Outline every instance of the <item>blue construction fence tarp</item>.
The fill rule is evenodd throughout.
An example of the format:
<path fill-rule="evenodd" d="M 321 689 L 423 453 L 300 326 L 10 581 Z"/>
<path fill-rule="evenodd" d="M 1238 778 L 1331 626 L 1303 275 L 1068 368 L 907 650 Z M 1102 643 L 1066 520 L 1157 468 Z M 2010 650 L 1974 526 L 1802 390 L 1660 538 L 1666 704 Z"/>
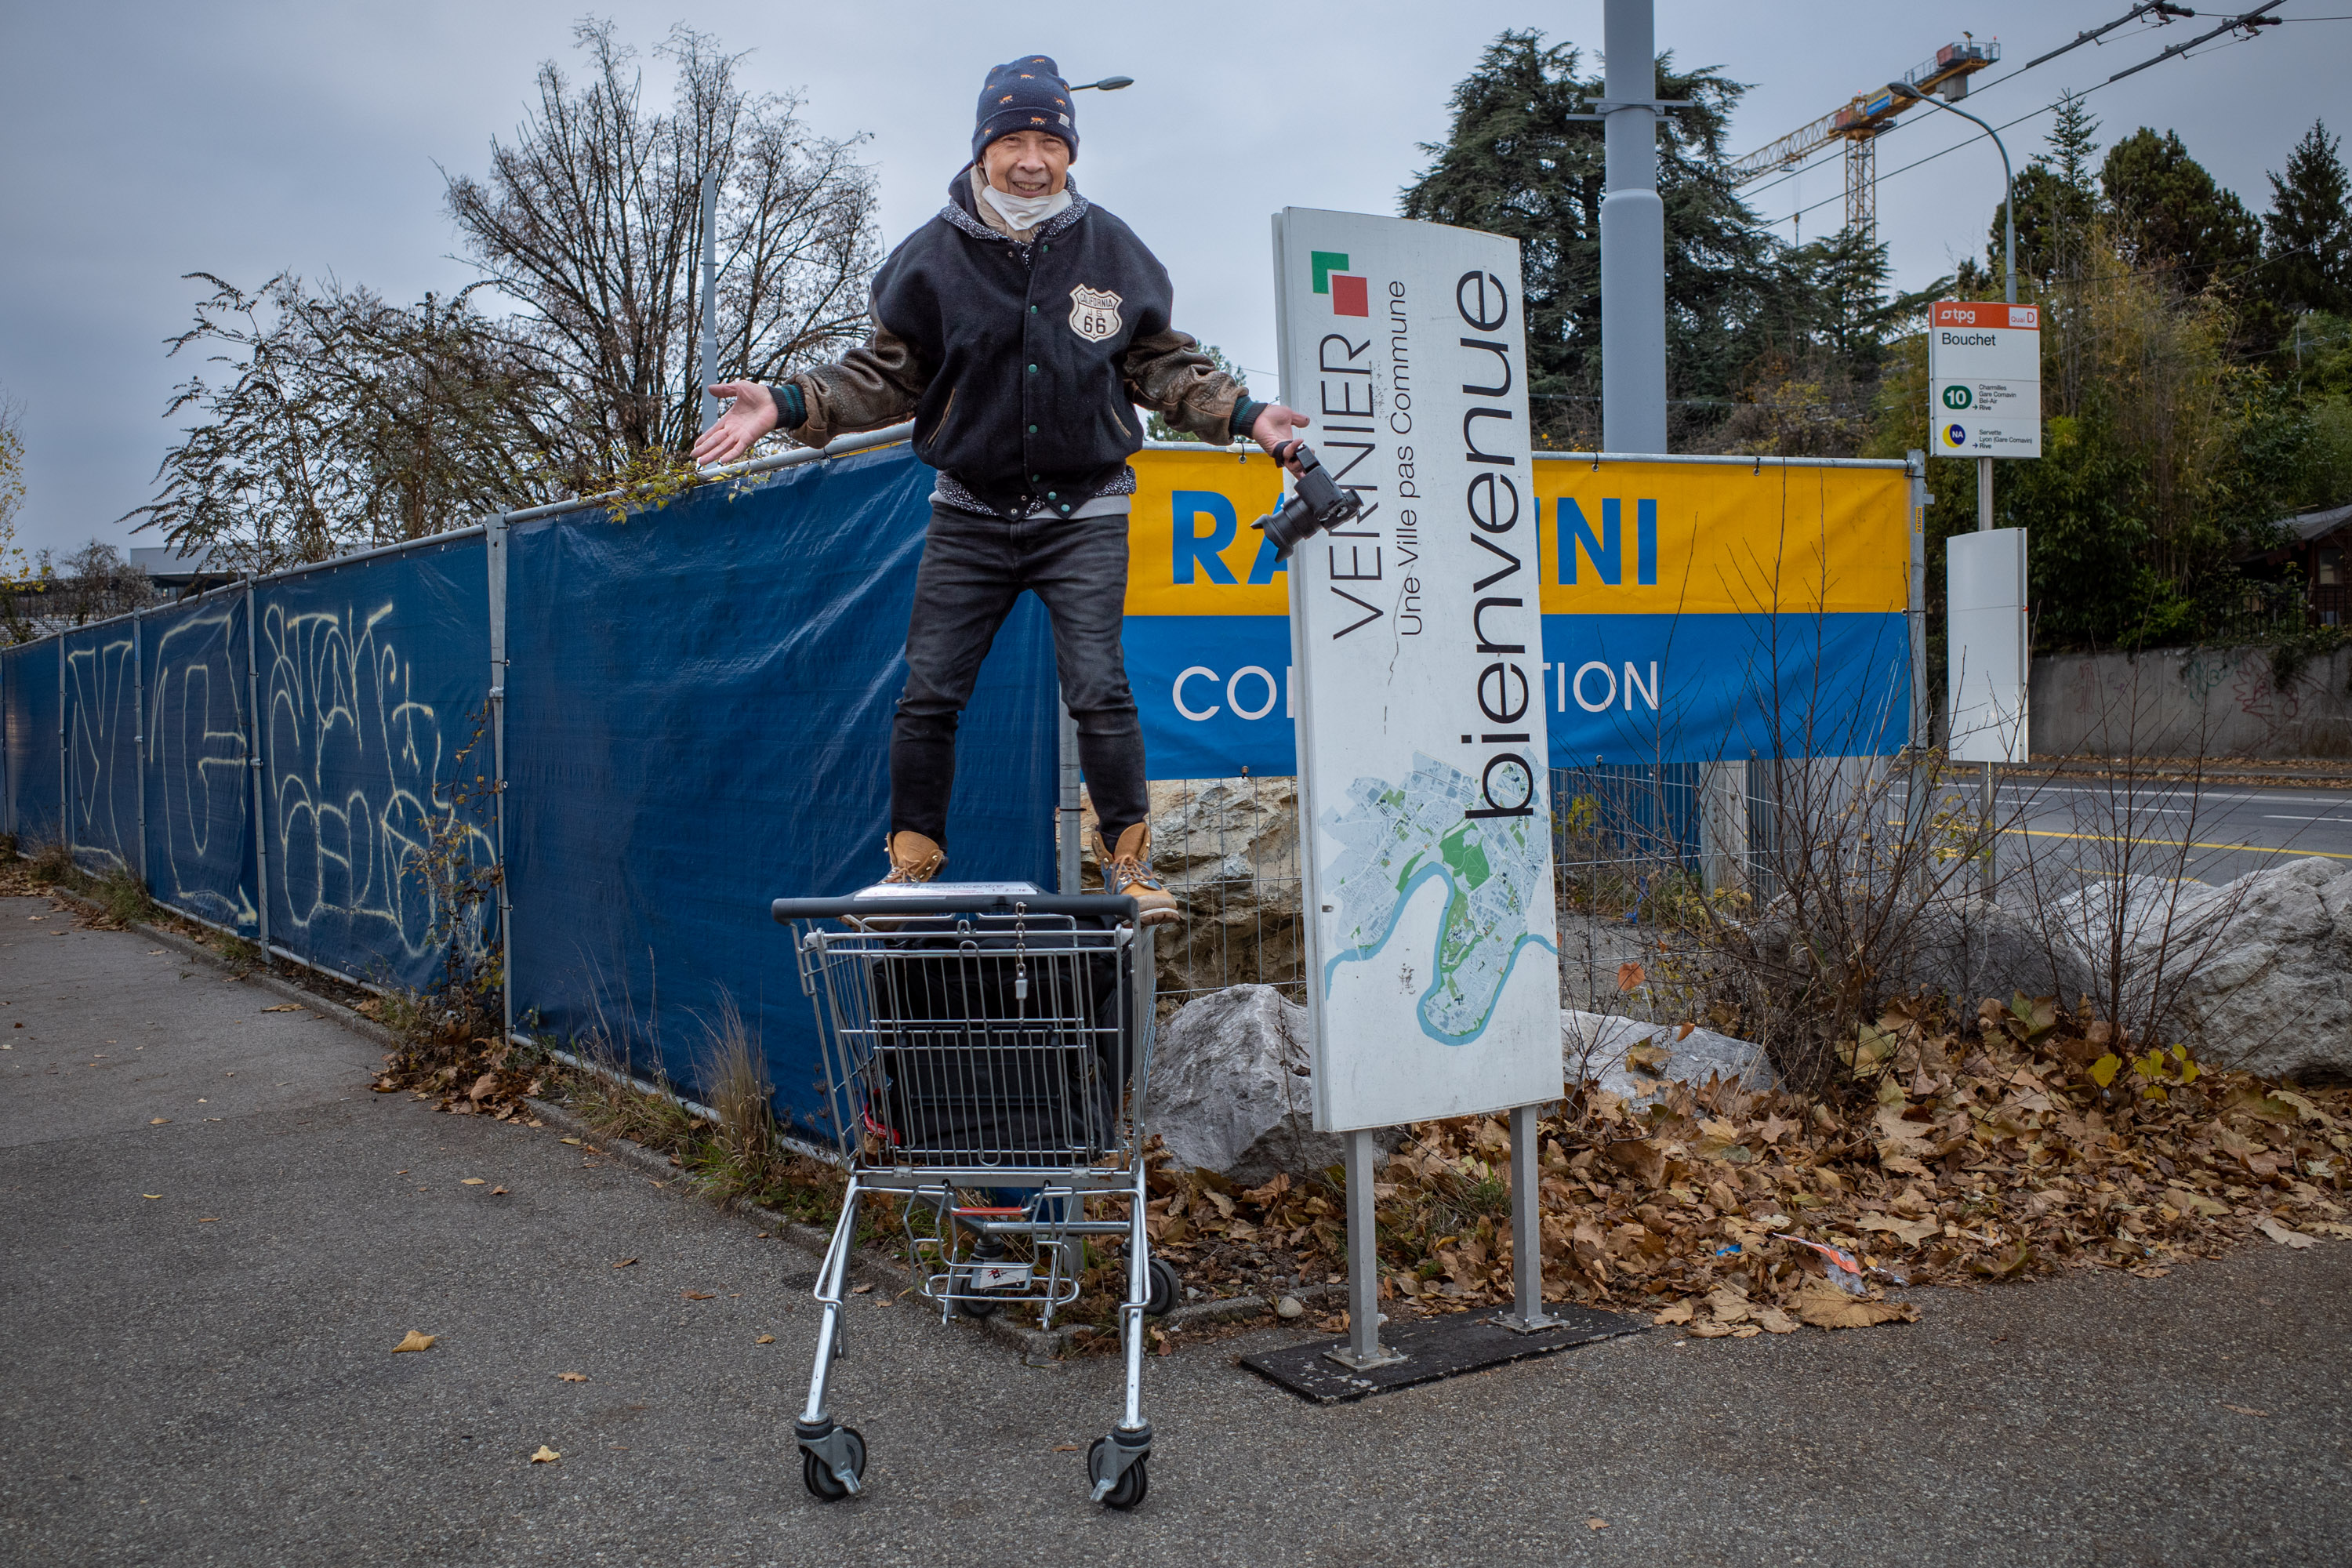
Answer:
<path fill-rule="evenodd" d="M 848 894 L 886 869 L 888 733 L 933 476 L 900 444 L 699 489 L 658 510 L 616 517 L 594 507 L 512 525 L 504 534 L 504 847 L 517 1026 L 563 1046 L 595 1039 L 638 1072 L 707 1095 L 716 1038 L 737 1018 L 764 1060 L 781 1115 L 813 1127 L 819 1063 L 814 1017 L 772 898 Z M 21 846 L 62 839 L 83 871 L 138 875 L 163 904 L 303 961 L 383 988 L 425 988 L 439 972 L 452 929 L 423 868 L 436 844 L 463 868 L 499 865 L 488 535 L 479 530 L 253 582 L 0 651 L 0 805 Z M 1026 597 L 998 635 L 961 730 L 950 844 L 958 877 L 1053 882 L 1057 700 L 1048 621 Z M 462 934 L 487 948 L 499 934 L 486 923 Z"/>

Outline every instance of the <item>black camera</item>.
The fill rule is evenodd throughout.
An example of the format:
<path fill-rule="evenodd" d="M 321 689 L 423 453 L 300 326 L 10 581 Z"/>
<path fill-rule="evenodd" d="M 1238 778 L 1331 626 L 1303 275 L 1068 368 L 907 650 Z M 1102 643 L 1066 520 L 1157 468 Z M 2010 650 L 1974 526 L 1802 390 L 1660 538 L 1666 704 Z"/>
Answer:
<path fill-rule="evenodd" d="M 1277 444 L 1271 451 L 1277 463 L 1286 465 L 1294 450 L 1300 465 L 1293 494 L 1275 511 L 1258 519 L 1252 526 L 1265 531 L 1276 545 L 1276 558 L 1286 561 L 1297 545 L 1314 534 L 1356 519 L 1362 513 L 1361 498 L 1355 492 L 1339 488 L 1303 439 Z"/>

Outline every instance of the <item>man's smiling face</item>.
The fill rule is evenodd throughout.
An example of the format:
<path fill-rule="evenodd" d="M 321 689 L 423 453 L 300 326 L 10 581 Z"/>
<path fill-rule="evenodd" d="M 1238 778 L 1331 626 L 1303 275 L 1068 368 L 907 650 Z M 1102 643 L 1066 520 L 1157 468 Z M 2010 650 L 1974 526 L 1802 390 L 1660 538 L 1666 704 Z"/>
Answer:
<path fill-rule="evenodd" d="M 1063 190 L 1072 155 L 1068 144 L 1059 137 L 1034 130 L 1013 132 L 993 140 L 982 151 L 983 174 L 993 189 L 1025 199 L 1048 196 Z"/>

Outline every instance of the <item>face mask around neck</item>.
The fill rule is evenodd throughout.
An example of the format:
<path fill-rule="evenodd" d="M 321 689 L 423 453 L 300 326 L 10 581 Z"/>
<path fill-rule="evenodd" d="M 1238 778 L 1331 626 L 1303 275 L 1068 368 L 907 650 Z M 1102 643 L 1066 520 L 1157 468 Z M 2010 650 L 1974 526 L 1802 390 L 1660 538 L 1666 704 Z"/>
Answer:
<path fill-rule="evenodd" d="M 981 181 L 982 196 L 1015 231 L 1031 228 L 1066 209 L 1072 201 L 1066 187 L 1049 195 L 1035 197 L 1024 197 L 997 189 L 984 178 Z"/>

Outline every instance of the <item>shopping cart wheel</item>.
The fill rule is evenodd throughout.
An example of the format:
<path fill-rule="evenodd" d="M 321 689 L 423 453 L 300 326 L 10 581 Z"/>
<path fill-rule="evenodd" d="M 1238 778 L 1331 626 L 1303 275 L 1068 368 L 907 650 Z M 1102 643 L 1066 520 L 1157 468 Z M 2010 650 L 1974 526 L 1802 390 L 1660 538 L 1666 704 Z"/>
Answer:
<path fill-rule="evenodd" d="M 1132 1458 L 1111 1489 L 1100 1500 L 1108 1508 L 1123 1511 L 1132 1510 L 1144 1500 L 1149 1489 L 1148 1454 Z M 1109 1437 L 1097 1437 L 1091 1446 L 1088 1454 L 1089 1477 L 1099 1483 L 1108 1467 L 1105 1451 L 1112 1445 Z"/>
<path fill-rule="evenodd" d="M 985 1295 L 974 1294 L 971 1295 L 960 1295 L 955 1298 L 955 1307 L 959 1315 L 977 1320 L 993 1317 L 1002 1303 Z"/>
<path fill-rule="evenodd" d="M 1158 1257 L 1148 1261 L 1149 1292 L 1143 1312 L 1150 1317 L 1163 1317 L 1181 1301 L 1183 1289 L 1181 1278 L 1171 1265 Z"/>
<path fill-rule="evenodd" d="M 850 1489 L 836 1477 L 831 1466 L 814 1450 L 803 1448 L 803 1481 L 808 1490 L 822 1501 L 836 1501 L 850 1495 Z M 835 1429 L 849 1449 L 849 1467 L 854 1476 L 862 1479 L 866 1455 L 862 1436 L 855 1427 L 842 1426 Z"/>

